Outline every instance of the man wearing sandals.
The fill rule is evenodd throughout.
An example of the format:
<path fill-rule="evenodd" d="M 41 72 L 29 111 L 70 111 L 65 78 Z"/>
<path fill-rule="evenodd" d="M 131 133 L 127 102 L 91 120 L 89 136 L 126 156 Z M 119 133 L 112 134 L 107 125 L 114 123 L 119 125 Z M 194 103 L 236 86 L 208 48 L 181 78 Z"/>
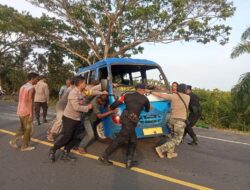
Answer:
<path fill-rule="evenodd" d="M 171 129 L 172 136 L 171 139 L 162 145 L 155 148 L 156 152 L 160 158 L 164 158 L 164 153 L 167 153 L 167 158 L 171 159 L 178 156 L 176 152 L 175 151 L 175 147 L 179 145 L 181 143 L 185 128 L 188 111 L 188 107 L 190 100 L 190 96 L 186 95 L 187 86 L 184 84 L 179 84 L 177 88 L 177 93 L 169 94 L 165 94 L 154 92 L 152 92 L 152 94 L 158 97 L 165 99 L 170 100 L 172 104 L 172 109 L 171 116 L 169 124 L 169 126 Z"/>
<path fill-rule="evenodd" d="M 34 116 L 33 109 L 33 104 L 35 92 L 34 85 L 38 82 L 39 78 L 39 75 L 35 73 L 29 73 L 28 76 L 28 82 L 21 87 L 19 93 L 19 101 L 18 103 L 17 114 L 19 117 L 21 125 L 20 129 L 17 131 L 15 137 L 9 142 L 12 147 L 14 148 L 18 148 L 17 141 L 17 140 L 22 139 L 21 151 L 30 151 L 35 149 L 35 147 L 31 146 L 29 146 L 31 136 L 33 128 L 33 114 Z"/>

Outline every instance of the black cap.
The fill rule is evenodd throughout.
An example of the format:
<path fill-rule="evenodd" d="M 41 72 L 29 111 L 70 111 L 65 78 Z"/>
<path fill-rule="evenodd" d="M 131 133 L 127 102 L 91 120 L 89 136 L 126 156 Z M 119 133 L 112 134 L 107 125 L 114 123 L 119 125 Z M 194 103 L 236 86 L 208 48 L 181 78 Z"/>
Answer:
<path fill-rule="evenodd" d="M 187 89 L 190 90 L 192 90 L 192 86 L 191 85 L 187 85 Z"/>
<path fill-rule="evenodd" d="M 179 84 L 177 88 L 177 92 L 186 93 L 187 87 L 187 85 L 183 83 Z"/>
<path fill-rule="evenodd" d="M 137 84 L 136 84 L 135 88 L 138 89 L 146 89 L 146 85 L 141 83 Z"/>

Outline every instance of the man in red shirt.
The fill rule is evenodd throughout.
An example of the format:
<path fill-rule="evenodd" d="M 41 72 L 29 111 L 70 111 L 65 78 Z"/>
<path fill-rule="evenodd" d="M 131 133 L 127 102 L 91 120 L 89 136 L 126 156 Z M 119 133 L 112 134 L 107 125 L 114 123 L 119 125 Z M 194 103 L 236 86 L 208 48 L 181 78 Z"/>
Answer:
<path fill-rule="evenodd" d="M 21 125 L 20 129 L 17 131 L 15 137 L 9 142 L 12 147 L 14 148 L 18 148 L 17 141 L 19 138 L 20 140 L 23 135 L 23 140 L 21 148 L 21 151 L 30 151 L 35 149 L 35 147 L 29 146 L 29 144 L 32 132 L 33 126 L 32 121 L 33 123 L 33 105 L 35 92 L 34 85 L 38 82 L 39 76 L 38 74 L 34 73 L 29 73 L 28 76 L 28 82 L 21 87 L 19 93 L 19 99 L 17 111 L 17 114 L 19 117 Z"/>

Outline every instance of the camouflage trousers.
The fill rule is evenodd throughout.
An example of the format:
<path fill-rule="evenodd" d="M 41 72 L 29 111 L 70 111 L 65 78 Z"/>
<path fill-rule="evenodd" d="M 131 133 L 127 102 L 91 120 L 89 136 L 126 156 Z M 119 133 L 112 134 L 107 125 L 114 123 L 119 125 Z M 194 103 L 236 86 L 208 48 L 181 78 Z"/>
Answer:
<path fill-rule="evenodd" d="M 171 139 L 162 145 L 160 146 L 163 153 L 164 152 L 174 152 L 175 147 L 179 145 L 180 144 L 183 137 L 184 132 L 186 124 L 184 123 L 186 122 L 176 119 L 170 119 L 169 126 L 171 129 Z"/>

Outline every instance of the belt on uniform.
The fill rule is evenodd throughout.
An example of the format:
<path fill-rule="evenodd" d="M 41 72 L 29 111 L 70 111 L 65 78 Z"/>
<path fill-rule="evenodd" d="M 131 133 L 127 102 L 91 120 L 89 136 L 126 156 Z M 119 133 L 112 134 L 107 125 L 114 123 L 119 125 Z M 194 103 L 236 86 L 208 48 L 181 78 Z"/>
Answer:
<path fill-rule="evenodd" d="M 124 110 L 124 116 L 126 117 L 131 121 L 135 123 L 138 123 L 139 121 L 139 117 L 134 113 L 130 113 L 126 110 Z"/>

